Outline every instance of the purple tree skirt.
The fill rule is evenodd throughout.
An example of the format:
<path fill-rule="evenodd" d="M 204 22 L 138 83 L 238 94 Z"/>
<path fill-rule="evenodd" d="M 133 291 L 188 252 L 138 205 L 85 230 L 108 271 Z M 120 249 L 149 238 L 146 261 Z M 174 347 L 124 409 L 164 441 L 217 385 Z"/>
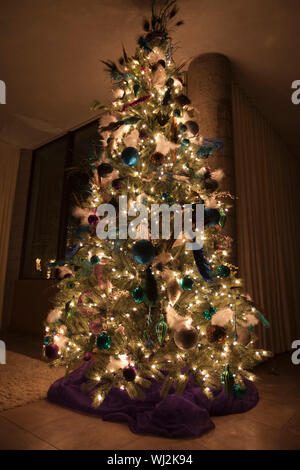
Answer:
<path fill-rule="evenodd" d="M 82 391 L 81 386 L 86 380 L 85 373 L 90 364 L 86 364 L 72 372 L 68 377 L 59 379 L 51 385 L 47 396 L 48 400 L 56 404 L 82 412 L 100 416 L 105 421 L 127 422 L 132 433 L 139 433 L 157 435 L 172 438 L 198 437 L 215 427 L 209 416 L 216 416 L 239 413 L 247 411 L 254 407 L 258 401 L 258 392 L 253 382 L 245 381 L 248 390 L 242 398 L 236 397 L 233 392 L 228 398 L 223 389 L 215 393 L 213 401 L 209 400 L 191 378 L 182 396 L 178 396 L 171 392 L 165 399 L 160 396 L 161 383 L 153 381 L 151 387 L 146 390 L 146 400 L 131 400 L 126 391 L 115 388 L 111 390 L 101 405 L 97 408 L 92 408 L 89 393 Z"/>

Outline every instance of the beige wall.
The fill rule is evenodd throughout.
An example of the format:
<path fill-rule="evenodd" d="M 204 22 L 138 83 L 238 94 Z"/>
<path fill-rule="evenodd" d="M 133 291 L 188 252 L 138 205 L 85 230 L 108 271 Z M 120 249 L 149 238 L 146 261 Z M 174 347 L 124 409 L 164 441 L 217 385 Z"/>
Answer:
<path fill-rule="evenodd" d="M 5 285 L 6 272 L 10 233 L 11 221 L 15 195 L 16 184 L 19 162 L 19 157 L 20 153 L 19 149 L 15 147 L 0 141 L 0 327 L 1 329 L 3 314 L 3 308 L 2 310 Z"/>

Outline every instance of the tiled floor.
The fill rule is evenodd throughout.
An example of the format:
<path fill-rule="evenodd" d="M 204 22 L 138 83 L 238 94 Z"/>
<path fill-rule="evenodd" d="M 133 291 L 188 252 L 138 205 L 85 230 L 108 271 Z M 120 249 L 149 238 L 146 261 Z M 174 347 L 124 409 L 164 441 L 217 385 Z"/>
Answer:
<path fill-rule="evenodd" d="M 170 439 L 132 434 L 126 424 L 118 423 L 104 422 L 99 418 L 88 416 L 62 408 L 43 400 L 6 411 L 0 413 L 0 449 L 135 449 L 162 449 L 166 450 L 177 449 L 183 450 L 206 449 L 295 449 L 300 450 L 300 366 L 292 366 L 289 354 L 284 354 L 259 367 L 256 371 L 262 380 L 257 384 L 260 394 L 260 401 L 255 408 L 244 414 L 212 418 L 216 426 L 213 431 L 199 438 L 193 439 Z"/>

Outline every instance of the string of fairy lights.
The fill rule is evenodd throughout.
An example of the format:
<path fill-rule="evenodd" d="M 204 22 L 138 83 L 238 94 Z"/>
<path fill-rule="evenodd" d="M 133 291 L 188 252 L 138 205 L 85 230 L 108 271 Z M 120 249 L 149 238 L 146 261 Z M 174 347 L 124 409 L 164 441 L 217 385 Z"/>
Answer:
<path fill-rule="evenodd" d="M 51 263 L 60 274 L 64 266 L 69 271 L 58 279 L 59 292 L 54 310 L 48 316 L 45 332 L 44 352 L 54 365 L 65 365 L 67 372 L 83 360 L 92 361 L 87 376 L 91 387 L 98 384 L 93 394 L 94 406 L 99 406 L 111 388 L 116 386 L 134 398 L 139 397 L 152 378 L 162 380 L 164 394 L 173 386 L 182 393 L 191 375 L 209 398 L 213 397 L 213 391 L 221 385 L 225 373 L 230 379 L 235 392 L 241 396 L 246 392 L 245 380 L 254 381 L 253 366 L 270 354 L 266 351 L 253 349 L 256 339 L 254 327 L 260 319 L 267 326 L 267 321 L 251 302 L 242 294 L 242 281 L 237 276 L 237 268 L 230 263 L 230 241 L 222 232 L 232 204 L 228 192 L 217 191 L 218 181 L 213 178 L 206 159 L 219 149 L 201 136 L 193 117 L 193 108 L 184 93 L 182 77 L 171 56 L 172 44 L 168 38 L 146 47 L 138 47 L 134 57 L 124 56 L 122 65 L 108 64 L 114 83 L 114 100 L 103 115 L 99 128 L 103 147 L 96 155 L 93 179 L 90 183 L 91 194 L 82 207 L 92 217 L 93 223 L 80 222 L 87 231 L 75 239 L 76 251 L 66 260 Z M 201 234 L 206 250 L 206 259 L 197 260 L 186 246 L 187 239 L 175 240 L 169 246 L 160 239 L 148 241 L 156 252 L 149 263 L 137 261 L 133 255 L 137 240 L 117 238 L 117 227 L 113 239 L 100 240 L 97 236 L 97 206 L 127 195 L 127 206 L 120 215 L 131 221 L 135 218 L 127 214 L 133 214 L 142 200 L 148 218 L 153 204 L 202 204 L 219 215 L 217 221 L 209 224 Z M 147 282 L 154 286 L 150 295 L 157 289 L 157 300 L 153 301 L 137 295 L 148 289 Z M 202 273 L 203 264 L 215 276 L 208 281 Z M 100 175 L 99 169 L 105 163 L 107 174 Z M 205 174 L 209 174 L 210 184 L 205 186 Z M 129 156 L 129 160 L 124 160 L 124 150 Z M 169 371 L 167 377 L 161 371 Z M 141 222 L 148 223 L 146 216 Z"/>

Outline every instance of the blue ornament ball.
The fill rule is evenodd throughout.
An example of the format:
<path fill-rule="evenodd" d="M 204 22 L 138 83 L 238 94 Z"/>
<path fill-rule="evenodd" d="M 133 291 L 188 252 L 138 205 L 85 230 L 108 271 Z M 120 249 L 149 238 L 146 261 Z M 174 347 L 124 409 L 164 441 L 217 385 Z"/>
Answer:
<path fill-rule="evenodd" d="M 205 208 L 204 211 L 204 225 L 207 226 L 213 226 L 218 224 L 220 220 L 220 213 L 217 209 L 213 208 Z"/>
<path fill-rule="evenodd" d="M 132 254 L 135 261 L 140 264 L 149 264 L 153 261 L 155 254 L 155 249 L 151 242 L 147 240 L 141 239 L 143 240 L 138 240 L 133 246 L 132 250 Z"/>
<path fill-rule="evenodd" d="M 139 153 L 136 148 L 132 147 L 126 147 L 122 152 L 121 159 L 122 157 L 122 162 L 127 166 L 131 167 L 136 165 L 138 163 L 139 157 Z"/>

